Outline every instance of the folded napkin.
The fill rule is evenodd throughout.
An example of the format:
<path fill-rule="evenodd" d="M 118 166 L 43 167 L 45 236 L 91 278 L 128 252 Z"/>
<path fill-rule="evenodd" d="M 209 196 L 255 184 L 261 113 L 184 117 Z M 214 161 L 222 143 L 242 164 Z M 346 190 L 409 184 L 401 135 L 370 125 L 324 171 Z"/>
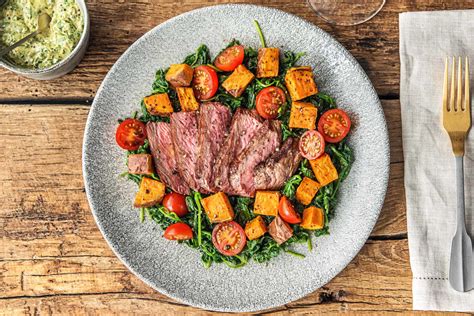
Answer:
<path fill-rule="evenodd" d="M 399 16 L 400 32 L 401 85 L 400 94 L 402 117 L 402 131 L 405 168 L 405 183 L 407 206 L 408 236 L 411 268 L 413 273 L 413 308 L 417 310 L 474 311 L 474 290 L 467 293 L 459 293 L 451 288 L 448 279 L 450 251 L 452 238 L 455 232 L 456 191 L 455 162 L 449 139 L 442 126 L 441 106 L 443 85 L 444 63 L 445 56 L 469 56 L 471 63 L 471 80 L 474 78 L 474 10 L 403 13 Z M 474 129 L 472 129 L 467 140 L 465 162 L 465 187 L 466 224 L 469 235 L 474 238 Z M 474 88 L 474 79 L 470 86 Z"/>

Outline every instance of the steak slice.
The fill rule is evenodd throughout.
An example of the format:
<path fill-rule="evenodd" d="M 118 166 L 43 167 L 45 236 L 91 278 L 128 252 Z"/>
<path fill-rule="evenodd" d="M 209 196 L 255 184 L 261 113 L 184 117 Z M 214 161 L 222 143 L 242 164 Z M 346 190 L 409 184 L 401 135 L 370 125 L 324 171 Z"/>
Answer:
<path fill-rule="evenodd" d="M 197 178 L 198 185 L 206 191 L 217 192 L 214 184 L 213 167 L 218 154 L 227 136 L 231 119 L 231 113 L 229 108 L 218 102 L 209 103 L 203 103 L 200 108 L 199 121 L 198 149 L 196 161 L 196 169 L 195 173 Z"/>
<path fill-rule="evenodd" d="M 130 174 L 149 175 L 153 174 L 153 160 L 151 155 L 147 154 L 130 154 L 132 155 L 128 155 L 128 171 Z"/>
<path fill-rule="evenodd" d="M 298 167 L 302 159 L 298 146 L 298 140 L 294 138 L 288 138 L 284 143 L 281 148 L 277 151 L 267 160 L 258 165 L 255 169 L 254 176 L 256 190 L 277 190 L 281 189 L 288 178 L 292 176 Z"/>
<path fill-rule="evenodd" d="M 170 122 L 171 128 L 171 138 L 173 142 L 176 155 L 177 168 L 182 178 L 190 188 L 196 191 L 206 192 L 199 187 L 196 177 L 195 170 L 197 155 L 198 133 L 198 127 L 197 112 L 193 111 L 187 112 L 181 111 L 183 112 L 176 112 L 171 114 Z"/>
<path fill-rule="evenodd" d="M 171 136 L 171 129 L 170 124 L 162 122 L 149 122 L 146 126 L 147 133 L 154 162 L 156 171 L 162 181 L 175 192 L 186 195 L 190 192 L 189 188 L 183 180 L 178 172 L 175 151 Z"/>
<path fill-rule="evenodd" d="M 229 175 L 229 179 L 231 187 L 229 194 L 233 195 L 250 196 L 254 196 L 255 191 L 254 170 L 256 166 L 268 158 L 279 148 L 281 139 L 281 125 L 280 121 L 265 121 L 264 123 L 251 140 L 247 146 L 236 158 L 231 165 Z"/>
<path fill-rule="evenodd" d="M 276 241 L 278 245 L 280 245 L 287 241 L 287 240 L 293 236 L 293 230 L 289 224 L 282 220 L 280 216 L 277 215 L 274 219 L 269 225 L 268 228 L 268 232 L 271 237 Z"/>
<path fill-rule="evenodd" d="M 232 120 L 229 134 L 219 152 L 215 161 L 214 169 L 213 173 L 214 177 L 215 190 L 226 192 L 230 192 L 231 188 L 229 181 L 229 170 L 231 163 L 247 146 L 252 138 L 263 124 L 262 118 L 253 110 L 238 108 L 234 114 Z"/>

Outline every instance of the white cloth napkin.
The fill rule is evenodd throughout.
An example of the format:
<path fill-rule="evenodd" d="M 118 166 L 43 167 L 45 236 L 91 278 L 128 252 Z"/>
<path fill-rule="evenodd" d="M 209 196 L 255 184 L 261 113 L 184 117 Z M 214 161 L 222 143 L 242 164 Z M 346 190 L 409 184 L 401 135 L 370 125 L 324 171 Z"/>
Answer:
<path fill-rule="evenodd" d="M 456 185 L 455 172 L 455 162 L 449 139 L 442 126 L 441 106 L 444 68 L 444 60 L 446 56 L 469 56 L 471 63 L 471 87 L 474 87 L 474 10 L 450 11 L 403 13 L 399 16 L 400 33 L 401 82 L 400 95 L 402 118 L 402 131 L 405 168 L 405 184 L 407 205 L 408 235 L 411 268 L 413 273 L 413 309 L 418 310 L 433 310 L 474 312 L 474 290 L 467 293 L 459 293 L 451 288 L 448 279 L 449 264 L 451 241 L 455 231 Z M 474 128 L 467 139 L 464 163 L 465 177 L 466 225 L 470 236 L 474 238 Z"/>

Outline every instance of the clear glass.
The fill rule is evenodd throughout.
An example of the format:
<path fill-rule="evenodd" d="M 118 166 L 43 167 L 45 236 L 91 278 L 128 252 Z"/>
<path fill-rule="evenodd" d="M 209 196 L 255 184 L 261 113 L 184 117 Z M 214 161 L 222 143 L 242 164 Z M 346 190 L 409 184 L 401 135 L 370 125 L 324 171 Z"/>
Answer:
<path fill-rule="evenodd" d="M 350 0 L 307 0 L 311 8 L 323 19 L 329 23 L 337 25 L 350 26 L 361 24 L 369 20 L 379 13 L 385 4 L 386 0 L 362 0 L 358 1 Z"/>

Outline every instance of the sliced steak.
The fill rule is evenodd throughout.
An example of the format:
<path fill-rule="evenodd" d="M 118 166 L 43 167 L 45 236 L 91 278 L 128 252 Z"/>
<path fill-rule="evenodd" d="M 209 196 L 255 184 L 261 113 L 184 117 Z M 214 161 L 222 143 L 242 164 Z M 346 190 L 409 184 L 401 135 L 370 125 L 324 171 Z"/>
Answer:
<path fill-rule="evenodd" d="M 198 114 L 194 110 L 189 112 L 176 112 L 172 114 L 170 120 L 172 140 L 175 148 L 176 156 L 177 168 L 181 176 L 189 187 L 194 190 L 199 192 L 206 193 L 199 185 L 196 176 L 195 170 L 197 158 L 198 134 Z"/>
<path fill-rule="evenodd" d="M 258 165 L 255 169 L 254 176 L 256 190 L 280 190 L 288 178 L 292 176 L 298 167 L 302 159 L 298 146 L 298 140 L 294 138 L 288 138 L 278 151 L 277 151 L 267 160 Z"/>
<path fill-rule="evenodd" d="M 229 169 L 232 162 L 245 148 L 256 133 L 263 124 L 262 118 L 253 110 L 238 108 L 234 114 L 232 120 L 229 134 L 219 152 L 215 162 L 213 174 L 214 174 L 214 179 L 215 189 L 219 191 L 230 192 L 231 188 L 229 181 Z"/>
<path fill-rule="evenodd" d="M 229 173 L 229 177 L 230 187 L 229 194 L 233 195 L 250 196 L 254 196 L 255 191 L 254 170 L 256 166 L 268 158 L 279 148 L 281 139 L 281 125 L 280 121 L 266 121 L 256 133 L 247 146 L 241 153 L 237 155 L 236 159 L 232 162 Z"/>
<path fill-rule="evenodd" d="M 200 108 L 199 123 L 198 148 L 196 162 L 196 169 L 195 173 L 197 178 L 198 185 L 205 190 L 211 192 L 217 192 L 214 184 L 213 169 L 217 156 L 228 134 L 231 118 L 231 113 L 229 108 L 217 102 L 213 102 L 211 103 L 203 103 Z"/>
<path fill-rule="evenodd" d="M 148 137 L 156 171 L 163 182 L 174 191 L 178 193 L 187 195 L 190 191 L 189 188 L 183 180 L 178 172 L 176 157 L 171 135 L 171 129 L 170 124 L 162 122 L 148 122 L 146 128 Z"/>
<path fill-rule="evenodd" d="M 285 222 L 279 217 L 281 216 L 276 216 L 273 221 L 269 224 L 268 229 L 268 231 L 271 237 L 276 241 L 278 245 L 280 245 L 287 241 L 287 240 L 293 236 L 293 229 Z"/>
<path fill-rule="evenodd" d="M 148 175 L 153 174 L 153 160 L 151 155 L 147 154 L 132 154 L 128 156 L 128 172 L 131 174 L 135 174 Z"/>

